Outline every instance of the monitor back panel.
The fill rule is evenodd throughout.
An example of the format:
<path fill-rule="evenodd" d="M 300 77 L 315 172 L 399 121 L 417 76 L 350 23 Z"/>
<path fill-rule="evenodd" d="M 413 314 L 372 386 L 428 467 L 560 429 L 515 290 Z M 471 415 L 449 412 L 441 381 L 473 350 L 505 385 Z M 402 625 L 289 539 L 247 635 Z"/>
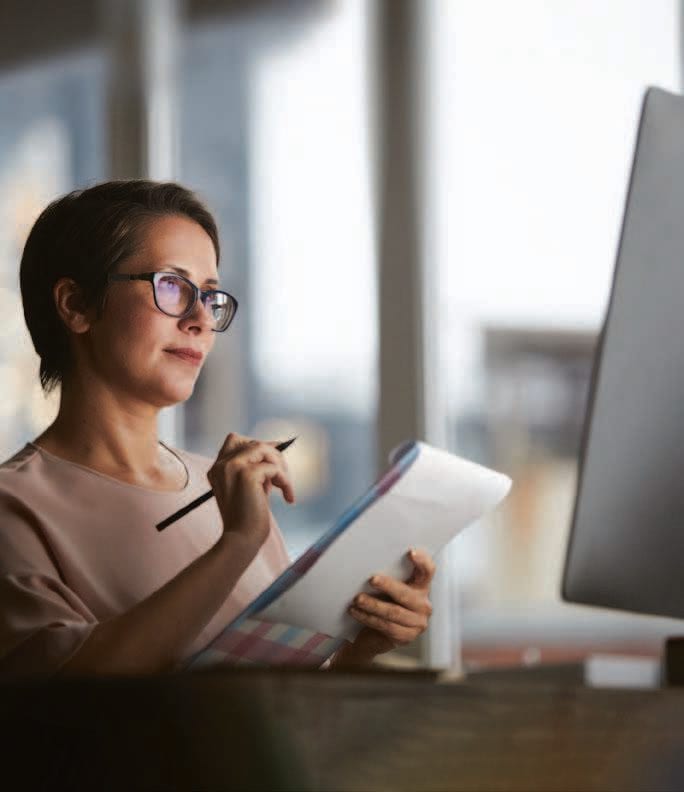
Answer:
<path fill-rule="evenodd" d="M 565 600 L 634 611 L 684 618 L 684 98 L 651 87 L 646 94 L 642 110 L 610 302 L 595 361 L 580 462 L 577 494 L 561 592 Z"/>

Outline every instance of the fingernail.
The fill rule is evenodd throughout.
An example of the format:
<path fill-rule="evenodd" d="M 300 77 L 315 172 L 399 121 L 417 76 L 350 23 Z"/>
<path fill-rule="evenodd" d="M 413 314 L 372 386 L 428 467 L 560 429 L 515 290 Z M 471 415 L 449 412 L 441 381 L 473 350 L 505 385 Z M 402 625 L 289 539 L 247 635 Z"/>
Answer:
<path fill-rule="evenodd" d="M 379 578 L 376 576 L 372 576 L 369 581 L 372 585 L 377 585 L 379 582 Z"/>

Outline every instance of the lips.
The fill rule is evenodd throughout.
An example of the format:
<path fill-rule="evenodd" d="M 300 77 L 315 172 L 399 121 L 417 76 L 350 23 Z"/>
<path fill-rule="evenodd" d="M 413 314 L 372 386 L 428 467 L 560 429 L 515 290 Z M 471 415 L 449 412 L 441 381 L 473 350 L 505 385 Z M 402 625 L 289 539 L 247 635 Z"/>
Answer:
<path fill-rule="evenodd" d="M 175 348 L 164 350 L 167 352 L 181 359 L 196 365 L 200 364 L 203 358 L 203 354 L 197 350 L 189 348 Z"/>

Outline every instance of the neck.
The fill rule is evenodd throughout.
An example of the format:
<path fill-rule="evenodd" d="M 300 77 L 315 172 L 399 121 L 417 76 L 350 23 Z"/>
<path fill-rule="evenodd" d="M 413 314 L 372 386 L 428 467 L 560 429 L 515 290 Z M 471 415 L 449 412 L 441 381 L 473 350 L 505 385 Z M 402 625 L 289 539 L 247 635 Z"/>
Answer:
<path fill-rule="evenodd" d="M 141 402 L 96 382 L 87 383 L 63 382 L 59 410 L 56 420 L 34 441 L 47 450 L 100 471 L 114 473 L 134 482 L 147 483 L 167 476 L 172 464 L 158 442 L 157 423 L 159 409 L 148 403 Z"/>

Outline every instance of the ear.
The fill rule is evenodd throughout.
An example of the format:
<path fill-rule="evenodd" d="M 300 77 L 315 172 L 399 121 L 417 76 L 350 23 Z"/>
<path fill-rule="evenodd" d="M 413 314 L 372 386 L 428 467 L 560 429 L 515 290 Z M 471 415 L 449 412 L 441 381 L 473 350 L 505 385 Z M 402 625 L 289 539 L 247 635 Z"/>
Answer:
<path fill-rule="evenodd" d="M 82 289 L 72 278 L 60 278 L 53 287 L 53 296 L 57 313 L 68 329 L 75 333 L 81 334 L 86 332 L 91 328 L 95 308 L 86 309 Z"/>

